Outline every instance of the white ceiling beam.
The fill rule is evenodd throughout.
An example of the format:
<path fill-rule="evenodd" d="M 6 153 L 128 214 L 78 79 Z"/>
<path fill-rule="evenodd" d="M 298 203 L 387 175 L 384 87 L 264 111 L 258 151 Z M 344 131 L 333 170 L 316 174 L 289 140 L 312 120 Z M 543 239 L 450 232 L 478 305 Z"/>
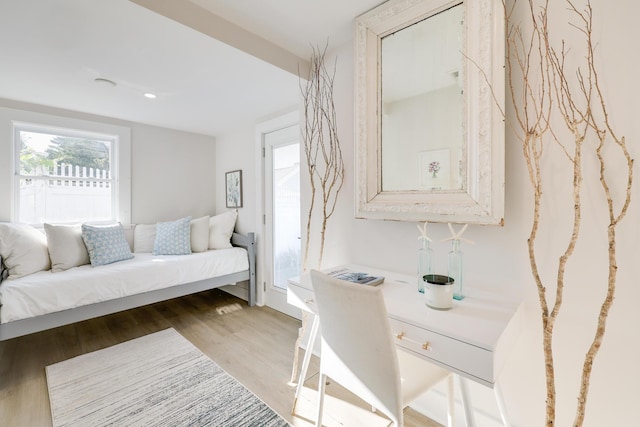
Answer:
<path fill-rule="evenodd" d="M 211 37 L 295 75 L 306 77 L 310 66 L 308 61 L 255 34 L 232 23 L 188 0 L 130 0 L 130 1 Z"/>

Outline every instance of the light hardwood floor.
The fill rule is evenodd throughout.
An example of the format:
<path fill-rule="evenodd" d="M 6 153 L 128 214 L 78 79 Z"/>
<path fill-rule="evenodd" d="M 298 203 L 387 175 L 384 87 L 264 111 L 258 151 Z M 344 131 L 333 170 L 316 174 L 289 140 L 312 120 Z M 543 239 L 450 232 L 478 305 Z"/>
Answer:
<path fill-rule="evenodd" d="M 175 329 L 296 427 L 313 425 L 315 410 L 315 391 L 317 387 L 317 359 L 313 357 L 305 387 L 296 409 L 296 415 L 291 415 L 294 387 L 288 383 L 293 359 L 293 347 L 300 325 L 299 321 L 266 307 L 248 307 L 245 302 L 217 289 L 197 294 L 17 338 L 0 343 L 0 427 L 28 427 L 51 426 L 51 420 L 44 366 L 171 327 Z M 370 407 L 335 384 L 328 384 L 323 426 L 384 426 L 389 423 L 385 418 L 370 411 Z M 440 425 L 410 409 L 405 409 L 405 423 L 407 427 Z"/>

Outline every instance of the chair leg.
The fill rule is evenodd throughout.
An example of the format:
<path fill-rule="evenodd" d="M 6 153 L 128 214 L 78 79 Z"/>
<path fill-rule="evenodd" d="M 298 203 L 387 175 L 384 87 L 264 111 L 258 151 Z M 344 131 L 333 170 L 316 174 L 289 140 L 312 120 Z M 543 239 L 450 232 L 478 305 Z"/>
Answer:
<path fill-rule="evenodd" d="M 298 365 L 299 353 L 301 346 L 301 342 L 306 330 L 310 314 L 306 311 L 302 311 L 302 322 L 298 332 L 298 336 L 294 344 L 294 357 L 292 365 L 292 370 L 291 375 L 290 384 L 296 384 L 297 379 L 298 375 Z"/>
<path fill-rule="evenodd" d="M 447 377 L 447 427 L 455 427 L 455 398 L 454 391 L 455 393 L 454 386 L 454 374 L 449 374 Z"/>
<path fill-rule="evenodd" d="M 467 380 L 459 375 L 455 374 L 458 380 L 459 386 L 461 391 L 461 395 L 465 421 L 467 427 L 475 427 L 475 421 L 473 409 L 473 406 L 469 392 Z"/>
<path fill-rule="evenodd" d="M 323 407 L 325 391 L 326 383 L 326 375 L 322 373 L 319 375 L 318 396 L 318 404 L 316 422 L 316 427 L 321 427 L 322 423 Z"/>
<path fill-rule="evenodd" d="M 314 316 L 307 346 L 303 360 L 300 372 L 300 376 L 298 380 L 294 397 L 294 401 L 292 409 L 292 415 L 295 415 L 295 411 L 297 403 L 302 391 L 304 383 L 306 378 L 311 357 L 315 343 L 316 342 L 319 328 L 319 320 L 318 316 Z"/>

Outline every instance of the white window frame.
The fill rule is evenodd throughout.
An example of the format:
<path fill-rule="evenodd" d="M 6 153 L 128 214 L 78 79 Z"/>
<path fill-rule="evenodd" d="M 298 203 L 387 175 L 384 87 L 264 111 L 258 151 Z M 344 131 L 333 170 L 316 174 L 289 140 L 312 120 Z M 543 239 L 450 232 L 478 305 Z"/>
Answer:
<path fill-rule="evenodd" d="M 66 117 L 56 116 L 19 110 L 4 109 L 9 117 L 13 141 L 12 148 L 12 169 L 11 174 L 13 181 L 12 190 L 13 194 L 11 198 L 13 206 L 11 213 L 11 221 L 18 221 L 19 205 L 19 194 L 20 170 L 19 155 L 20 151 L 19 136 L 19 131 L 23 130 L 55 134 L 55 135 L 104 139 L 105 137 L 113 142 L 112 148 L 111 171 L 114 184 L 112 191 L 112 220 L 126 224 L 131 224 L 131 130 L 127 127 Z"/>

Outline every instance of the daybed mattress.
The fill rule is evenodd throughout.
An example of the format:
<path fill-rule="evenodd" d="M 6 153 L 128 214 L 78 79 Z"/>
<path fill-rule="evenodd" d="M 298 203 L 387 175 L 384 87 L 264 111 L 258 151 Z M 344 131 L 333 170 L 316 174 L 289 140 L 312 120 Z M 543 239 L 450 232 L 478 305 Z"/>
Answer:
<path fill-rule="evenodd" d="M 43 271 L 16 279 L 5 280 L 0 285 L 0 323 L 4 323 L 136 294 L 248 270 L 248 259 L 246 249 L 237 247 L 221 249 L 187 255 L 157 256 L 147 253 L 135 253 L 133 259 L 96 267 L 86 265 L 55 273 Z"/>

